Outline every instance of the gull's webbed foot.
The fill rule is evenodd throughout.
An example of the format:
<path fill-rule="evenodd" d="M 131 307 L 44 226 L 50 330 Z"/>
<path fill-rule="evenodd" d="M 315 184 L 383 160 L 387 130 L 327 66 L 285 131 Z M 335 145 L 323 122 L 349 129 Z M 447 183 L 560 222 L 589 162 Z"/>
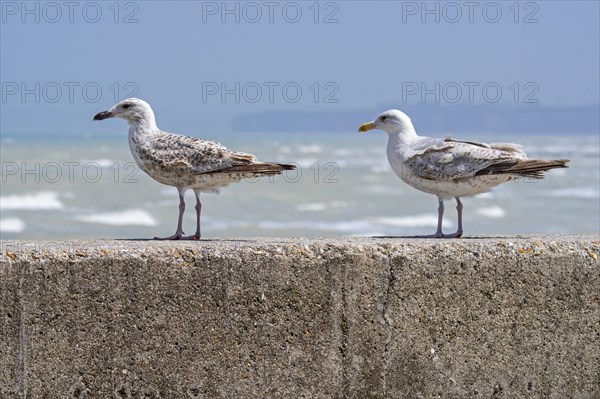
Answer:
<path fill-rule="evenodd" d="M 442 238 L 460 238 L 462 236 L 463 232 L 461 231 L 457 231 L 457 232 L 450 234 L 443 234 Z"/>
<path fill-rule="evenodd" d="M 424 235 L 419 235 L 412 237 L 415 238 L 442 238 L 445 236 L 441 233 L 434 233 L 436 234 Z"/>
<path fill-rule="evenodd" d="M 178 232 L 173 235 L 166 237 L 154 237 L 154 240 L 178 240 L 182 239 L 183 235 L 183 232 Z"/>
<path fill-rule="evenodd" d="M 183 240 L 200 240 L 201 236 L 200 234 L 196 234 L 192 235 L 180 238 Z"/>
<path fill-rule="evenodd" d="M 414 238 L 459 238 L 462 236 L 463 232 L 461 231 L 457 231 L 457 232 L 449 234 L 444 234 L 440 232 L 436 232 L 435 234 L 427 235 L 422 235 L 414 236 Z"/>

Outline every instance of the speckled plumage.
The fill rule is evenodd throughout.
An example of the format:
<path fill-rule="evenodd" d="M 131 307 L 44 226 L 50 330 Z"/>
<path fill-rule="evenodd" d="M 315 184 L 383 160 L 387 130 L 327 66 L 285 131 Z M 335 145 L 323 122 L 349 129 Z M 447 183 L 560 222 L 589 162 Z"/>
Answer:
<path fill-rule="evenodd" d="M 508 143 L 487 144 L 470 141 L 460 141 L 449 138 L 440 139 L 418 136 L 409 117 L 397 109 L 383 112 L 375 121 L 361 125 L 359 132 L 374 129 L 382 129 L 388 133 L 387 157 L 393 170 L 404 182 L 421 191 L 436 195 L 439 201 L 438 217 L 438 229 L 432 237 L 460 237 L 462 233 L 462 204 L 459 198 L 483 193 L 500 184 L 521 177 L 535 178 L 539 179 L 543 178 L 543 172 L 553 168 L 567 167 L 568 160 L 530 160 L 519 145 Z M 444 207 L 442 202 L 453 197 L 457 200 L 459 215 L 459 227 L 457 233 L 446 235 L 442 234 L 441 226 Z"/>
<path fill-rule="evenodd" d="M 183 197 L 186 190 L 191 189 L 196 193 L 197 233 L 189 238 L 200 239 L 200 214 L 201 204 L 199 198 L 199 192 L 217 192 L 220 188 L 247 178 L 278 174 L 285 170 L 295 169 L 295 165 L 264 162 L 257 161 L 255 155 L 229 150 L 217 142 L 165 132 L 157 127 L 154 114 L 149 104 L 139 99 L 131 98 L 118 103 L 109 110 L 96 115 L 93 120 L 100 120 L 112 117 L 117 117 L 127 120 L 130 126 L 129 133 L 129 144 L 132 155 L 140 168 L 151 177 L 160 183 L 176 187 L 180 197 L 180 212 L 177 232 L 168 239 L 179 239 L 183 237 L 182 225 L 182 217 L 185 206 Z"/>
<path fill-rule="evenodd" d="M 265 175 L 281 173 L 288 165 L 258 162 L 254 155 L 229 150 L 217 142 L 204 140 L 192 137 L 169 133 L 162 131 L 141 131 L 132 126 L 129 133 L 129 144 L 133 157 L 140 168 L 158 182 L 184 189 L 192 189 L 204 192 L 216 192 L 219 188 L 243 179 Z"/>

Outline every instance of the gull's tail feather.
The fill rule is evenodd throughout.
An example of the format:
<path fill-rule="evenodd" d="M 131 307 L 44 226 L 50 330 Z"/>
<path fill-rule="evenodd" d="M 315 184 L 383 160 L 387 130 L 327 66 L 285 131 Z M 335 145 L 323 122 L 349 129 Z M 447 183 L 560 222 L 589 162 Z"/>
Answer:
<path fill-rule="evenodd" d="M 546 171 L 557 168 L 567 168 L 570 161 L 565 159 L 553 160 L 534 160 L 525 159 L 500 163 L 488 167 L 479 171 L 476 175 L 505 174 L 515 174 L 519 176 L 542 179 Z"/>
<path fill-rule="evenodd" d="M 265 162 L 256 162 L 254 163 L 234 166 L 225 170 L 219 172 L 234 172 L 249 173 L 257 175 L 274 175 L 282 173 L 285 170 L 292 170 L 296 169 L 296 165 L 292 164 L 285 164 Z"/>

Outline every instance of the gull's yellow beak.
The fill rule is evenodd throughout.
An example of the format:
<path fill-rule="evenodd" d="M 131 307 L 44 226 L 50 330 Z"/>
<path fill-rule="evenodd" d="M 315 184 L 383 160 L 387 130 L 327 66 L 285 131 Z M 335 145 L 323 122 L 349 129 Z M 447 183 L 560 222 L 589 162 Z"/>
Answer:
<path fill-rule="evenodd" d="M 361 125 L 358 130 L 360 132 L 365 132 L 369 130 L 376 129 L 377 127 L 373 122 L 369 122 Z"/>

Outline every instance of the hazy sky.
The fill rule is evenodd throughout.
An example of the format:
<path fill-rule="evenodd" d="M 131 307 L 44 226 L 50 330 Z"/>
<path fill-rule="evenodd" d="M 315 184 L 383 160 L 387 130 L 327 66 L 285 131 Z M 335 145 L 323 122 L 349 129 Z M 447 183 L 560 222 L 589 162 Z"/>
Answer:
<path fill-rule="evenodd" d="M 41 2 L 1 1 L 1 133 L 92 133 L 127 130 L 122 121 L 92 123 L 92 116 L 131 93 L 152 103 L 160 127 L 196 135 L 216 131 L 228 132 L 236 116 L 265 111 L 368 109 L 383 104 L 404 104 L 414 102 L 473 102 L 557 105 L 599 104 L 600 10 L 598 1 L 479 2 L 309 1 L 290 2 L 268 1 L 249 2 L 155 1 L 121 2 Z"/>

